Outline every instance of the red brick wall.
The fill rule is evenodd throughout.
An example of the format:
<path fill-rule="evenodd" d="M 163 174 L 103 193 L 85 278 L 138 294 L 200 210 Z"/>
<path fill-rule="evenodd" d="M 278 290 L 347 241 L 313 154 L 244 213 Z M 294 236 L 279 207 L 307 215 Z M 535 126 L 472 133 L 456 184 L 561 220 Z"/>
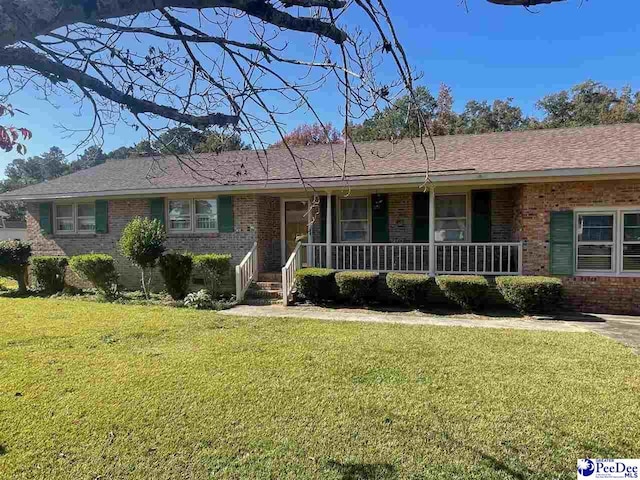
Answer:
<path fill-rule="evenodd" d="M 389 235 L 389 241 L 392 243 L 409 243 L 413 241 L 413 198 L 411 192 L 404 192 L 400 193 L 389 193 L 388 199 Z"/>
<path fill-rule="evenodd" d="M 258 261 L 260 271 L 268 272 L 279 271 L 282 266 L 281 257 L 281 230 L 280 207 L 280 197 L 260 196 L 257 202 L 257 210 L 258 214 L 257 223 Z"/>
<path fill-rule="evenodd" d="M 150 212 L 148 199 L 133 199 L 129 200 L 109 200 L 108 234 L 71 235 L 53 235 L 43 236 L 40 232 L 38 203 L 27 203 L 27 239 L 32 243 L 33 255 L 59 255 L 70 256 L 87 253 L 106 253 L 113 256 L 120 276 L 122 285 L 128 288 L 139 288 L 139 270 L 118 252 L 117 243 L 126 224 L 136 216 L 149 216 Z M 188 251 L 195 253 L 232 253 L 232 264 L 238 264 L 256 240 L 257 218 L 257 201 L 255 195 L 234 196 L 234 233 L 186 234 L 169 234 L 166 242 L 167 250 Z M 68 279 L 71 284 L 82 284 L 71 272 Z M 157 273 L 154 285 L 160 285 Z"/>
<path fill-rule="evenodd" d="M 515 188 L 496 188 L 491 191 L 491 242 L 509 242 L 513 241 L 513 214 L 515 206 Z"/>
<path fill-rule="evenodd" d="M 517 188 L 515 198 L 514 219 L 515 239 L 523 241 L 523 269 L 525 275 L 549 275 L 549 232 L 550 212 L 555 211 L 595 206 L 612 207 L 640 205 L 640 180 L 617 180 L 613 181 L 576 182 L 528 184 Z M 577 276 L 563 278 L 569 304 L 584 311 L 619 313 L 640 313 L 640 296 L 637 292 L 640 285 L 640 278 L 624 277 L 587 277 Z"/>

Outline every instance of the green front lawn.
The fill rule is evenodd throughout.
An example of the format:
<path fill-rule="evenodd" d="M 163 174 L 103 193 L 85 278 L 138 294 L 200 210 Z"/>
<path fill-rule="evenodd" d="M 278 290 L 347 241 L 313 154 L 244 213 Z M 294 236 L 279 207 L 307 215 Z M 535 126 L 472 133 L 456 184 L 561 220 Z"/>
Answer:
<path fill-rule="evenodd" d="M 342 323 L 225 317 L 214 313 L 159 307 L 125 306 L 68 300 L 0 298 L 0 478 L 130 479 L 271 478 L 575 478 L 575 460 L 584 456 L 634 458 L 640 454 L 640 360 L 629 349 L 597 335 L 469 328 Z"/>

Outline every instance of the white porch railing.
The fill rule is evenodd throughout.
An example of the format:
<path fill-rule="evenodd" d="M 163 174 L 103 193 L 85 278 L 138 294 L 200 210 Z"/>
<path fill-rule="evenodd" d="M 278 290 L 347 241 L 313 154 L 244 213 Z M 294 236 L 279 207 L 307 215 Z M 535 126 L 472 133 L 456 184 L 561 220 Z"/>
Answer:
<path fill-rule="evenodd" d="M 282 289 L 284 306 L 287 306 L 289 302 L 289 297 L 295 284 L 295 272 L 302 267 L 303 260 L 302 249 L 303 244 L 299 242 L 296 246 L 282 270 Z"/>
<path fill-rule="evenodd" d="M 394 272 L 427 273 L 431 271 L 437 274 L 517 275 L 522 274 L 522 244 L 518 242 L 503 242 L 499 243 L 435 243 L 435 267 L 432 271 L 429 266 L 429 243 L 347 243 L 331 244 L 331 265 L 327 265 L 327 243 L 298 243 L 282 271 L 283 297 L 286 306 L 295 284 L 295 272 L 302 267 L 311 267 L 332 268 L 338 270 L 371 270 L 383 273 Z"/>
<path fill-rule="evenodd" d="M 518 242 L 505 243 L 436 243 L 435 262 L 435 274 L 468 274 L 491 275 L 517 275 L 522 273 L 522 244 Z"/>
<path fill-rule="evenodd" d="M 357 243 L 349 244 L 341 243 L 331 245 L 332 268 L 339 270 L 371 270 L 383 273 L 396 271 L 411 272 L 429 272 L 429 244 L 423 243 L 402 244 L 398 243 Z M 315 243 L 302 245 L 306 252 L 303 256 L 309 266 L 326 267 L 326 244 Z"/>
<path fill-rule="evenodd" d="M 237 302 L 241 302 L 244 298 L 245 293 L 252 282 L 256 279 L 258 271 L 257 243 L 254 243 L 251 249 L 239 264 L 235 267 L 236 281 L 236 298 Z"/>
<path fill-rule="evenodd" d="M 518 275 L 522 273 L 522 244 L 518 242 L 503 242 L 499 243 L 435 243 L 435 267 L 433 271 L 438 274 Z M 338 270 L 372 270 L 384 273 L 397 271 L 423 273 L 429 272 L 429 243 L 359 243 L 349 244 L 331 244 L 331 268 Z M 306 266 L 327 267 L 326 251 L 327 245 L 323 243 L 301 244 L 302 252 L 301 257 Z"/>

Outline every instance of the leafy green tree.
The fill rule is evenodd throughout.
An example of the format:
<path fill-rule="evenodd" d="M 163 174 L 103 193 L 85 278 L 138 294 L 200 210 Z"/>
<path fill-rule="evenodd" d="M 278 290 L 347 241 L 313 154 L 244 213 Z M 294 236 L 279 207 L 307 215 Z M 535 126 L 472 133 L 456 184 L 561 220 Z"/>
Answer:
<path fill-rule="evenodd" d="M 229 151 L 246 150 L 250 149 L 250 146 L 242 141 L 241 137 L 236 133 L 232 134 L 228 134 L 220 132 L 208 132 L 204 141 L 195 146 L 195 153 L 219 153 L 225 151 Z"/>
<path fill-rule="evenodd" d="M 141 281 L 143 292 L 146 298 L 149 299 L 149 290 L 151 278 L 149 271 L 156 266 L 158 261 L 165 249 L 166 233 L 163 225 L 157 220 L 153 220 L 146 218 L 136 217 L 125 226 L 119 241 L 119 247 L 122 254 L 141 270 Z"/>
<path fill-rule="evenodd" d="M 70 163 L 70 171 L 73 172 L 96 166 L 105 163 L 107 156 L 103 151 L 101 147 L 95 146 L 89 146 L 83 153 L 78 156 L 77 160 Z"/>

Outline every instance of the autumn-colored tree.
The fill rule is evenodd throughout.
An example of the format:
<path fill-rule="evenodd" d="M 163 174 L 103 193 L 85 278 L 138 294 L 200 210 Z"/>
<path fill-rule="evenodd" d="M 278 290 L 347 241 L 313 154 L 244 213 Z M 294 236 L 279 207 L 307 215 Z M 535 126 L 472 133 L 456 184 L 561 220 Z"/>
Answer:
<path fill-rule="evenodd" d="M 22 154 L 26 153 L 26 148 L 24 144 L 19 141 L 21 136 L 23 141 L 28 140 L 32 137 L 31 131 L 25 128 L 19 128 L 9 125 L 0 125 L 0 149 L 6 152 L 10 152 L 15 148 L 18 153 Z M 0 104 L 0 117 L 7 115 L 13 117 L 14 115 L 14 108 L 9 104 L 6 105 Z"/>
<path fill-rule="evenodd" d="M 273 144 L 272 147 L 282 147 L 285 141 L 290 146 L 305 146 L 325 144 L 337 144 L 343 142 L 343 138 L 340 132 L 330 123 L 323 125 L 317 123 L 312 124 L 304 124 L 297 127 L 289 133 L 284 136 L 284 139 Z"/>

